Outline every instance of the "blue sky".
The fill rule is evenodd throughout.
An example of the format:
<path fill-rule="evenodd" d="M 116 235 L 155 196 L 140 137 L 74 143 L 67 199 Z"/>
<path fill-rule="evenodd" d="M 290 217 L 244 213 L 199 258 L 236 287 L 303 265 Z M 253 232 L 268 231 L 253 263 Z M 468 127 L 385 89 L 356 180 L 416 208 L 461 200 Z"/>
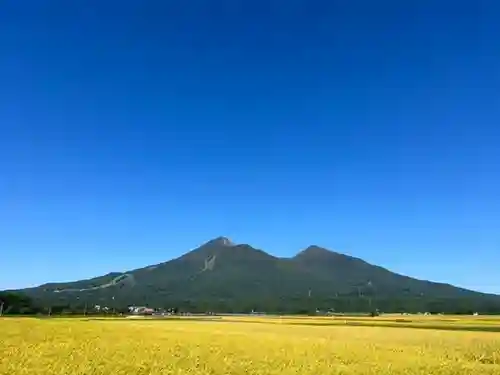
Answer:
<path fill-rule="evenodd" d="M 45 282 L 79 279 L 148 265 L 173 258 L 221 234 L 281 256 L 292 255 L 313 243 L 363 258 L 402 273 L 500 294 L 498 271 L 500 236 L 500 47 L 500 6 L 494 1 L 457 2 L 425 1 L 189 1 L 79 1 L 4 1 L 0 9 L 0 239 L 1 260 L 0 289 L 30 286 Z"/>

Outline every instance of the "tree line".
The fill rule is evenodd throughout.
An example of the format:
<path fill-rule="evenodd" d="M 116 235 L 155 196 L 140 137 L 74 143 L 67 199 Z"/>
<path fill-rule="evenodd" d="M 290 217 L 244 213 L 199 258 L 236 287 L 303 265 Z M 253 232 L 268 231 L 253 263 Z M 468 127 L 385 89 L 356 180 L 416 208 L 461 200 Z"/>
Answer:
<path fill-rule="evenodd" d="M 22 294 L 17 293 L 5 292 L 0 292 L 0 314 L 16 314 L 27 315 L 40 313 L 42 312 L 42 308 L 34 303 L 32 299 Z"/>
<path fill-rule="evenodd" d="M 40 314 L 49 315 L 72 314 L 85 315 L 96 314 L 111 314 L 128 313 L 128 305 L 141 305 L 156 309 L 169 310 L 174 310 L 180 313 L 188 312 L 193 313 L 240 313 L 259 312 L 287 314 L 347 313 L 373 313 L 377 312 L 396 313 L 419 313 L 471 314 L 475 313 L 486 314 L 500 314 L 500 303 L 498 298 L 417 298 L 413 297 L 389 298 L 346 297 L 332 298 L 318 298 L 256 299 L 243 298 L 233 299 L 182 299 L 154 298 L 146 298 L 138 303 L 131 303 L 124 298 L 119 298 L 111 301 L 108 309 L 96 310 L 95 305 L 91 299 L 84 302 L 78 299 L 52 301 L 36 300 L 20 293 L 0 292 L 0 304 L 3 314 L 8 315 L 20 314 L 25 315 Z"/>

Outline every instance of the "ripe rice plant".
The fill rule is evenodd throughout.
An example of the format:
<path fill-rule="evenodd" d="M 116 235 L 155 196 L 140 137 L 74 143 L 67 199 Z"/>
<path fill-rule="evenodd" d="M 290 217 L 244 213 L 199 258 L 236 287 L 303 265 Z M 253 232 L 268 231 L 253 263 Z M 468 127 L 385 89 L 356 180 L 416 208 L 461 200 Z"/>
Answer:
<path fill-rule="evenodd" d="M 420 374 L 424 375 L 500 374 L 500 333 L 469 331 L 403 327 L 398 328 L 384 326 L 384 319 L 376 320 L 381 326 L 351 326 L 338 319 L 331 319 L 332 325 L 313 324 L 323 322 L 328 319 L 308 318 L 228 318 L 201 321 L 193 319 L 134 320 L 22 319 L 5 318 L 0 320 L 0 375 L 46 375 L 111 374 L 115 375 L 156 374 L 266 375 L 373 374 Z M 456 322 L 441 322 L 442 327 Z M 297 324 L 303 320 L 308 324 Z"/>

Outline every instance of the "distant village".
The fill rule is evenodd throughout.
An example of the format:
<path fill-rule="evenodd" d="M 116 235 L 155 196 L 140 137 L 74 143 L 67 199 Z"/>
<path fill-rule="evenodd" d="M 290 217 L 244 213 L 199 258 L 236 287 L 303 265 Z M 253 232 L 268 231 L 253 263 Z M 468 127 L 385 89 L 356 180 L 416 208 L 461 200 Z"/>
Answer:
<path fill-rule="evenodd" d="M 165 309 L 157 308 L 157 309 L 145 306 L 128 306 L 128 314 L 132 316 L 160 316 L 183 315 L 194 315 L 189 312 L 184 312 L 180 313 L 177 308 L 173 308 Z M 109 313 L 114 311 L 107 306 L 95 305 L 93 310 L 98 313 Z M 324 316 L 345 315 L 345 314 L 333 311 L 327 311 L 315 310 L 316 315 Z M 261 312 L 252 310 L 249 314 L 222 314 L 225 315 L 267 315 L 267 312 Z M 423 315 L 428 316 L 432 314 L 428 312 L 414 314 L 406 313 L 400 313 L 405 316 L 412 315 Z M 372 316 L 377 316 L 383 314 L 377 310 Z M 207 312 L 202 315 L 217 315 L 213 312 Z M 473 315 L 477 316 L 479 315 L 476 311 Z M 437 315 L 445 315 L 441 313 Z M 194 314 L 199 315 L 201 314 Z"/>
<path fill-rule="evenodd" d="M 128 313 L 131 315 L 174 315 L 178 314 L 178 310 L 176 308 L 166 309 L 155 309 L 145 306 L 128 306 Z M 107 306 L 95 305 L 94 310 L 99 313 L 107 313 L 113 310 Z"/>

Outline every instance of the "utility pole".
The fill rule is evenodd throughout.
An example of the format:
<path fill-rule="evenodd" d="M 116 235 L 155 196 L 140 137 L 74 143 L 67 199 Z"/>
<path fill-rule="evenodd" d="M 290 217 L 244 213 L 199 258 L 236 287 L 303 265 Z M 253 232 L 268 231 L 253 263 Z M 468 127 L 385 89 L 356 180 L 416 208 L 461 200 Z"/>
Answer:
<path fill-rule="evenodd" d="M 356 310 L 358 310 L 358 312 L 363 308 L 362 305 L 362 301 L 361 296 L 362 298 L 361 291 L 361 290 L 359 286 L 357 286 L 358 297 L 358 301 L 356 301 Z"/>
<path fill-rule="evenodd" d="M 372 305 L 372 299 L 374 295 L 375 290 L 374 289 L 373 284 L 371 280 L 369 280 L 367 284 L 367 285 L 369 288 L 369 309 L 372 314 L 373 314 Z"/>
<path fill-rule="evenodd" d="M 0 304 L 0 318 L 3 314 L 4 301 L 1 301 Z"/>
<path fill-rule="evenodd" d="M 311 297 L 312 293 L 311 289 L 309 289 L 308 292 L 308 304 L 309 314 L 313 314 L 313 310 L 312 301 Z"/>

